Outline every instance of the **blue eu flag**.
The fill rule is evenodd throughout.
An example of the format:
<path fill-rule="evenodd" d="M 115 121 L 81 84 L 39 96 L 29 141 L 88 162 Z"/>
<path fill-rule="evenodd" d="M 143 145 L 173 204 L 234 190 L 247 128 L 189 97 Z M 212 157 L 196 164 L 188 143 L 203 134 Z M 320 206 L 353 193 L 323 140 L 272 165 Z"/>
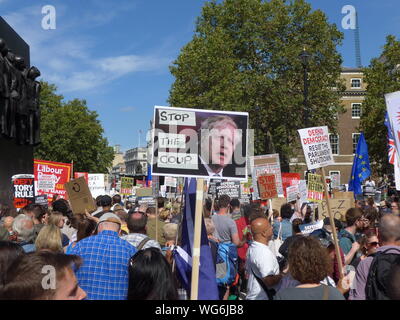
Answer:
<path fill-rule="evenodd" d="M 358 141 L 356 155 L 355 153 L 353 164 L 352 171 L 349 183 L 349 191 L 354 191 L 355 195 L 362 193 L 362 182 L 370 176 L 371 172 L 368 153 L 368 147 L 365 138 L 362 132 Z"/>

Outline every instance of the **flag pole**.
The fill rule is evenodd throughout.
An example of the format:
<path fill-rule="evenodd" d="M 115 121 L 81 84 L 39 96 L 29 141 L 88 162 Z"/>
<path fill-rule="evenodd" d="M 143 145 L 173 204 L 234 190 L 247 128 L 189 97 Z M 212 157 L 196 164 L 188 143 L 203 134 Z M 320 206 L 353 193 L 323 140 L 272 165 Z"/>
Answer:
<path fill-rule="evenodd" d="M 325 172 L 324 167 L 321 168 L 322 172 L 322 180 L 324 187 L 325 194 L 327 206 L 330 221 L 331 229 L 332 227 L 332 232 L 334 243 L 336 256 L 337 258 L 340 276 L 340 277 L 344 276 L 343 269 L 342 260 L 339 247 L 338 240 L 335 223 L 334 220 L 330 206 L 328 190 L 325 181 Z"/>
<path fill-rule="evenodd" d="M 204 179 L 200 178 L 201 179 L 197 179 L 196 198 L 195 222 L 194 229 L 194 240 L 192 256 L 192 268 L 191 291 L 191 295 L 190 300 L 198 300 L 199 275 L 200 253 L 201 238 L 202 214 L 203 209 Z"/>
<path fill-rule="evenodd" d="M 74 168 L 74 162 L 72 159 L 71 166 L 71 177 L 69 178 L 73 179 L 74 177 L 74 172 L 73 174 Z"/>

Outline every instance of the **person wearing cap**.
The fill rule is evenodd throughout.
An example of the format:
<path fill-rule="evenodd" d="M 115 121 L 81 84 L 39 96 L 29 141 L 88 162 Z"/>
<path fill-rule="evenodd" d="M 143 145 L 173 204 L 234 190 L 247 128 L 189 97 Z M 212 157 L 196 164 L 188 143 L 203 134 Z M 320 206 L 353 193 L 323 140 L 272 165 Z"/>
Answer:
<path fill-rule="evenodd" d="M 118 216 L 111 212 L 102 215 L 97 226 L 97 235 L 91 236 L 81 240 L 76 245 L 70 252 L 83 258 L 83 265 L 76 273 L 79 284 L 87 293 L 87 298 L 91 300 L 126 300 L 128 289 L 128 281 L 129 277 L 128 268 L 129 259 L 137 252 L 136 248 L 126 241 L 120 238 L 119 235 L 122 223 Z"/>

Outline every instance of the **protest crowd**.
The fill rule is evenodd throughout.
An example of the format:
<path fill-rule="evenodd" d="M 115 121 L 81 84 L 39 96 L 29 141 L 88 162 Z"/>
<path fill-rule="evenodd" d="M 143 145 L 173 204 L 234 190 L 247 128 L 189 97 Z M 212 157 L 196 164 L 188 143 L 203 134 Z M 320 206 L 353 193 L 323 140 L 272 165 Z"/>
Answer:
<path fill-rule="evenodd" d="M 217 199 L 205 198 L 203 216 L 215 274 L 219 300 L 365 300 L 400 299 L 400 235 L 399 198 L 394 194 L 377 205 L 372 199 L 358 200 L 345 212 L 345 221 L 335 220 L 335 226 L 331 225 L 329 218 L 320 219 L 318 210 L 298 200 L 283 204 L 277 209 L 269 208 L 269 202 L 255 201 L 244 202 L 222 194 Z M 37 299 L 144 300 L 171 300 L 188 299 L 189 294 L 181 268 L 183 228 L 187 197 L 156 198 L 156 207 L 129 201 L 117 194 L 112 197 L 105 195 L 96 197 L 97 210 L 83 214 L 73 214 L 68 200 L 55 198 L 48 208 L 39 204 L 29 204 L 18 211 L 6 205 L 1 205 L 0 250 L 0 298 L 24 300 Z M 337 232 L 343 269 L 339 268 L 332 235 L 334 227 Z M 310 233 L 302 233 L 301 226 L 317 222 L 324 223 Z"/>

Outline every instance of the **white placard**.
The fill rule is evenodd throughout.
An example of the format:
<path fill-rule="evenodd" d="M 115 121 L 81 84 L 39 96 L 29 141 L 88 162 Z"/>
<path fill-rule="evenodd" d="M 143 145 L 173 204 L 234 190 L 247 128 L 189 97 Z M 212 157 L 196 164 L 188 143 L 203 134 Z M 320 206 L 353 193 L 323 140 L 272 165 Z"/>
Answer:
<path fill-rule="evenodd" d="M 192 126 L 196 126 L 196 117 L 195 112 L 187 111 L 183 111 L 173 110 L 161 109 L 163 110 L 159 110 L 159 122 L 162 126 L 163 124 L 168 125 L 179 125 Z"/>
<path fill-rule="evenodd" d="M 307 184 L 306 180 L 300 180 L 298 186 L 299 190 L 300 204 L 307 202 L 308 193 Z"/>
<path fill-rule="evenodd" d="M 189 169 L 193 169 L 198 170 L 198 158 L 197 154 L 191 153 L 164 152 L 159 152 L 158 163 L 158 167 L 163 168 Z"/>
<path fill-rule="evenodd" d="M 90 174 L 89 172 L 88 177 L 88 186 L 91 193 L 94 198 L 98 197 L 100 195 L 104 195 L 106 194 L 105 189 L 105 175 L 103 174 Z"/>
<path fill-rule="evenodd" d="M 300 136 L 303 149 L 308 169 L 310 170 L 319 168 L 334 164 L 334 162 L 330 143 L 328 127 L 324 126 L 322 127 L 315 127 L 302 129 L 298 130 Z"/>
<path fill-rule="evenodd" d="M 288 203 L 297 200 L 297 197 L 299 193 L 299 189 L 298 185 L 293 185 L 295 186 L 290 186 L 286 188 L 287 200 Z"/>
<path fill-rule="evenodd" d="M 316 230 L 321 229 L 322 229 L 323 225 L 323 220 L 321 220 L 319 221 L 314 223 L 299 225 L 300 230 L 302 234 L 309 234 Z"/>
<path fill-rule="evenodd" d="M 171 177 L 165 177 L 165 186 L 170 187 L 174 187 L 174 189 L 177 185 L 177 178 Z"/>

